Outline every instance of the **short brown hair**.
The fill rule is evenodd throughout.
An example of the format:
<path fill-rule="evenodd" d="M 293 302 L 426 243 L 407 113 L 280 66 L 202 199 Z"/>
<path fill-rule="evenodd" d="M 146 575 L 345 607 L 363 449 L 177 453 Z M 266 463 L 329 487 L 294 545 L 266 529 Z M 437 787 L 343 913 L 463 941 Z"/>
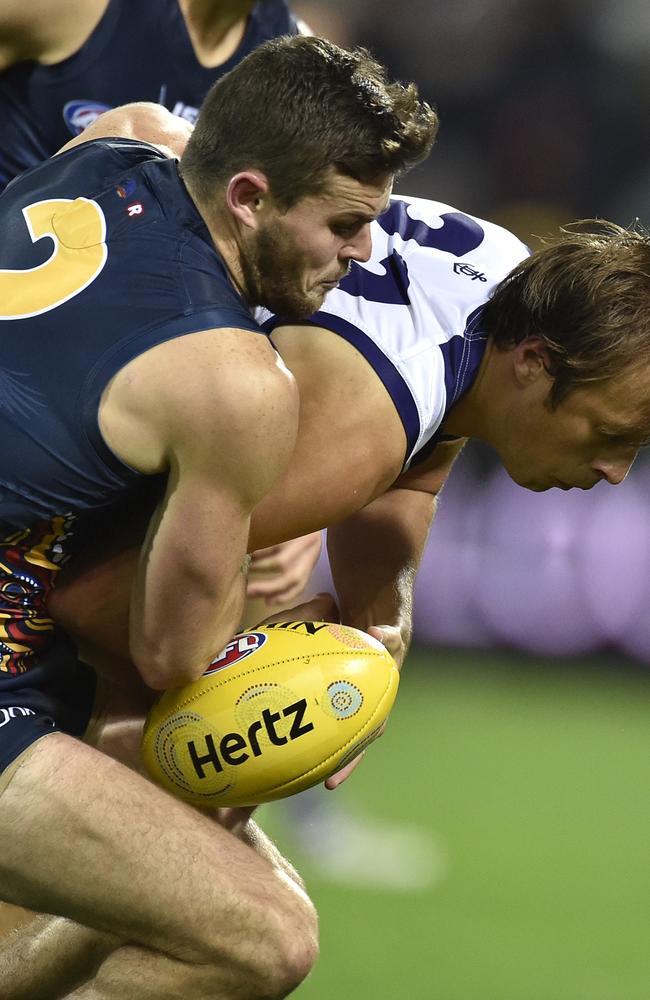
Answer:
<path fill-rule="evenodd" d="M 500 349 L 510 349 L 529 335 L 539 336 L 545 341 L 550 359 L 549 372 L 554 378 L 549 401 L 554 408 L 573 389 L 583 384 L 611 378 L 636 363 L 650 364 L 650 235 L 638 223 L 628 228 L 601 220 L 583 220 L 561 228 L 559 237 L 544 242 L 543 247 L 521 263 L 497 287 L 484 309 L 482 327 Z"/>
<path fill-rule="evenodd" d="M 317 37 L 295 36 L 274 39 L 259 47 L 213 85 L 206 97 L 195 128 L 181 161 L 181 172 L 196 193 L 205 199 L 239 170 L 258 168 L 268 177 L 272 194 L 285 210 L 306 195 L 320 193 L 324 186 L 324 176 L 331 167 L 366 184 L 387 175 L 397 174 L 425 158 L 433 143 L 439 123 L 435 111 L 419 99 L 416 85 L 387 82 L 385 69 L 363 48 L 348 50 Z"/>

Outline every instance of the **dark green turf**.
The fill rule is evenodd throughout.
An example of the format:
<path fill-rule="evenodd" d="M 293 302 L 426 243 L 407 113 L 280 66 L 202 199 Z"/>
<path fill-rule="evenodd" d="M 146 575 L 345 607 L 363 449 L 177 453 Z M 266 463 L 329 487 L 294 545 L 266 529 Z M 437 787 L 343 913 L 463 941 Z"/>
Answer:
<path fill-rule="evenodd" d="M 449 873 L 437 887 L 417 893 L 351 889 L 323 881 L 308 862 L 300 866 L 321 914 L 322 956 L 309 981 L 294 994 L 304 1000 L 650 1000 L 650 675 L 607 657 L 585 663 L 545 663 L 502 653 L 412 652 L 387 734 L 369 752 L 359 772 L 337 793 L 350 807 L 392 823 L 417 824 L 429 829 L 448 857 Z M 300 859 L 274 805 L 261 814 L 262 821 L 298 863 Z"/>

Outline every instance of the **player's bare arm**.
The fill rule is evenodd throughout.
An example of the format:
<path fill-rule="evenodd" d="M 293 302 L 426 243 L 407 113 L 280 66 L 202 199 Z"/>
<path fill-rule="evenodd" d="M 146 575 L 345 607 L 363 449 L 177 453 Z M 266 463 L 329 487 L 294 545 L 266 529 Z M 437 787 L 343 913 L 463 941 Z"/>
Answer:
<path fill-rule="evenodd" d="M 0 9 L 0 71 L 22 60 L 32 60 L 48 65 L 62 61 L 80 48 L 97 25 L 108 5 L 108 0 L 84 0 L 83 4 L 75 0 L 31 0 L 27 3 L 16 0 L 4 0 Z"/>
<path fill-rule="evenodd" d="M 395 486 L 354 515 L 328 530 L 328 553 L 342 618 L 356 627 L 371 631 L 383 640 L 401 666 L 408 649 L 412 628 L 412 595 L 415 578 L 436 509 L 438 496 L 454 462 L 462 447 L 462 442 L 438 444 L 425 468 L 407 472 L 398 479 Z M 377 629 L 385 633 L 380 637 Z"/>
<path fill-rule="evenodd" d="M 412 630 L 413 586 L 437 505 L 437 497 L 462 446 L 462 442 L 439 445 L 428 462 L 428 473 L 405 474 L 394 487 L 354 515 L 328 530 L 328 553 L 342 620 L 365 630 L 383 643 L 401 668 L 409 648 Z M 333 790 L 346 780 L 362 759 L 363 754 L 326 780 L 326 788 Z"/>
<path fill-rule="evenodd" d="M 242 611 L 245 589 L 245 562 L 251 512 L 286 466 L 293 447 L 298 403 L 293 381 L 266 340 L 255 333 L 221 330 L 194 334 L 159 345 L 122 368 L 105 392 L 100 409 L 100 424 L 105 440 L 124 462 L 146 474 L 168 471 L 168 484 L 165 496 L 149 527 L 141 553 L 132 592 L 129 636 L 130 654 L 149 686 L 160 689 L 196 677 L 236 629 Z"/>
<path fill-rule="evenodd" d="M 252 553 L 247 592 L 248 602 L 245 620 L 251 624 L 259 620 L 272 608 L 288 607 L 301 595 L 307 586 L 319 557 L 322 546 L 322 537 L 320 532 L 314 532 L 310 534 Z M 258 613 L 260 609 L 264 609 L 262 614 Z"/>
<path fill-rule="evenodd" d="M 435 500 L 462 445 L 462 441 L 439 444 L 427 462 L 402 475 L 406 446 L 404 428 L 386 388 L 364 357 L 344 339 L 323 328 L 284 327 L 275 330 L 272 338 L 294 374 L 300 390 L 300 421 L 295 453 L 286 474 L 256 509 L 251 530 L 255 546 L 281 525 L 283 533 L 291 528 L 304 532 L 329 523 L 328 544 L 343 621 L 366 630 L 373 626 L 392 630 L 386 637 L 398 662 L 402 662 L 410 640 L 412 586 L 435 509 Z M 323 379 L 320 372 L 327 370 L 331 377 Z M 317 494 L 318 505 L 307 500 Z"/>
<path fill-rule="evenodd" d="M 363 357 L 349 344 L 327 329 L 286 326 L 274 331 L 273 340 L 295 378 L 300 394 L 300 414 L 298 436 L 290 464 L 271 491 L 259 502 L 252 517 L 248 551 L 263 548 L 344 520 L 387 491 L 400 478 L 407 444 L 403 427 L 385 387 Z M 102 565 L 95 571 L 86 568 L 75 581 L 75 575 L 63 573 L 59 586 L 50 597 L 50 609 L 56 619 L 77 637 L 124 655 L 123 643 L 126 597 L 132 576 L 135 551 L 102 555 Z M 448 457 L 435 459 L 441 463 L 439 471 L 429 470 L 425 491 L 437 491 L 446 473 Z M 380 624 L 390 624 L 385 616 Z M 406 502 L 412 498 L 404 491 Z"/>
<path fill-rule="evenodd" d="M 324 527 L 353 513 L 389 488 L 400 474 L 403 465 L 406 445 L 404 430 L 388 393 L 379 378 L 358 351 L 335 333 L 318 327 L 285 326 L 273 331 L 272 340 L 296 379 L 300 395 L 300 414 L 298 438 L 290 466 L 276 487 L 257 507 L 252 524 L 251 546 L 258 548 Z"/>

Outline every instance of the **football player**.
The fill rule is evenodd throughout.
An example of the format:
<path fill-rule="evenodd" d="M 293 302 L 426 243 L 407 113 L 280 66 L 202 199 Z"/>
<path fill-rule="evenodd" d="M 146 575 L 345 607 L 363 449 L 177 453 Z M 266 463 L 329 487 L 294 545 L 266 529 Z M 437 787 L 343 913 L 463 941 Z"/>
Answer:
<path fill-rule="evenodd" d="M 208 88 L 262 42 L 281 35 L 310 32 L 307 26 L 292 14 L 285 0 L 140 0 L 135 4 L 122 0 L 40 0 L 30 3 L 8 0 L 0 7 L 0 191 L 14 176 L 48 158 L 110 108 L 134 101 L 158 102 L 192 125 Z M 249 620 L 261 606 L 271 608 L 290 602 L 303 591 L 320 552 L 321 536 L 316 533 L 252 555 L 248 583 L 251 604 L 245 612 Z"/>
<path fill-rule="evenodd" d="M 249 823 L 234 836 L 79 739 L 90 720 L 96 681 L 64 634 L 54 629 L 44 603 L 61 566 L 100 534 L 110 534 L 122 502 L 139 507 L 154 498 L 132 598 L 130 648 L 141 677 L 155 690 L 175 686 L 198 674 L 234 631 L 241 615 L 251 510 L 282 472 L 295 442 L 298 400 L 294 381 L 251 313 L 259 304 L 299 317 L 311 314 L 350 265 L 370 253 L 369 223 L 386 205 L 395 173 L 426 156 L 436 131 L 436 115 L 418 99 L 415 87 L 387 82 L 384 71 L 364 50 L 346 51 L 318 38 L 276 38 L 259 47 L 212 87 L 179 165 L 154 146 L 127 137 L 92 140 L 90 130 L 56 157 L 17 178 L 0 198 L 0 274 L 3 330 L 0 483 L 2 637 L 0 647 L 0 840 L 0 882 L 4 899 L 77 919 L 112 945 L 110 954 L 76 996 L 281 997 L 302 980 L 316 956 L 316 917 L 299 879 Z M 163 146 L 174 146 L 183 121 L 158 108 L 150 109 Z M 51 996 L 50 981 L 40 978 L 27 994 Z M 106 129 L 115 136 L 115 113 L 107 113 Z M 21 989 L 14 973 L 2 984 Z"/>
<path fill-rule="evenodd" d="M 603 222 L 571 227 L 534 256 L 508 231 L 445 204 L 396 196 L 372 227 L 372 252 L 368 261 L 352 261 L 348 274 L 304 325 L 261 309 L 259 316 L 300 387 L 300 418 L 296 448 L 285 474 L 253 512 L 250 545 L 255 547 L 328 525 L 328 547 L 342 620 L 378 634 L 401 663 L 410 635 L 411 587 L 440 490 L 466 437 L 476 437 L 495 447 L 514 481 L 531 490 L 590 488 L 600 480 L 621 483 L 650 431 L 650 237 Z M 123 655 L 127 647 L 127 604 L 135 551 L 117 554 L 53 592 L 51 606 L 58 620 L 100 647 Z M 66 955 L 88 943 L 87 931 L 70 923 L 51 928 L 44 917 L 43 967 L 54 952 Z M 140 720 L 115 732 L 114 754 L 125 748 L 128 728 L 131 752 L 137 749 Z M 318 604 L 297 613 L 328 614 Z M 110 721 L 102 736 L 111 743 Z M 327 782 L 334 788 L 345 774 Z"/>

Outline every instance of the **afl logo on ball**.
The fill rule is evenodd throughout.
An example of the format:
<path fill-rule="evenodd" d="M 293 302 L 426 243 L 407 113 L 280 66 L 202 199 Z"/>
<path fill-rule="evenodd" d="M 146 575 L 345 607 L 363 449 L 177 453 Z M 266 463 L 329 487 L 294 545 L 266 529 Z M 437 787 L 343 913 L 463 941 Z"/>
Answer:
<path fill-rule="evenodd" d="M 63 117 L 72 135 L 79 135 L 103 113 L 112 109 L 109 105 L 98 102 L 78 100 L 74 100 L 66 103 L 63 109 Z"/>
<path fill-rule="evenodd" d="M 230 666 L 249 656 L 263 646 L 267 639 L 265 633 L 255 632 L 248 632 L 234 637 L 211 663 L 208 669 L 204 672 L 204 676 L 208 676 L 216 671 Z"/>

